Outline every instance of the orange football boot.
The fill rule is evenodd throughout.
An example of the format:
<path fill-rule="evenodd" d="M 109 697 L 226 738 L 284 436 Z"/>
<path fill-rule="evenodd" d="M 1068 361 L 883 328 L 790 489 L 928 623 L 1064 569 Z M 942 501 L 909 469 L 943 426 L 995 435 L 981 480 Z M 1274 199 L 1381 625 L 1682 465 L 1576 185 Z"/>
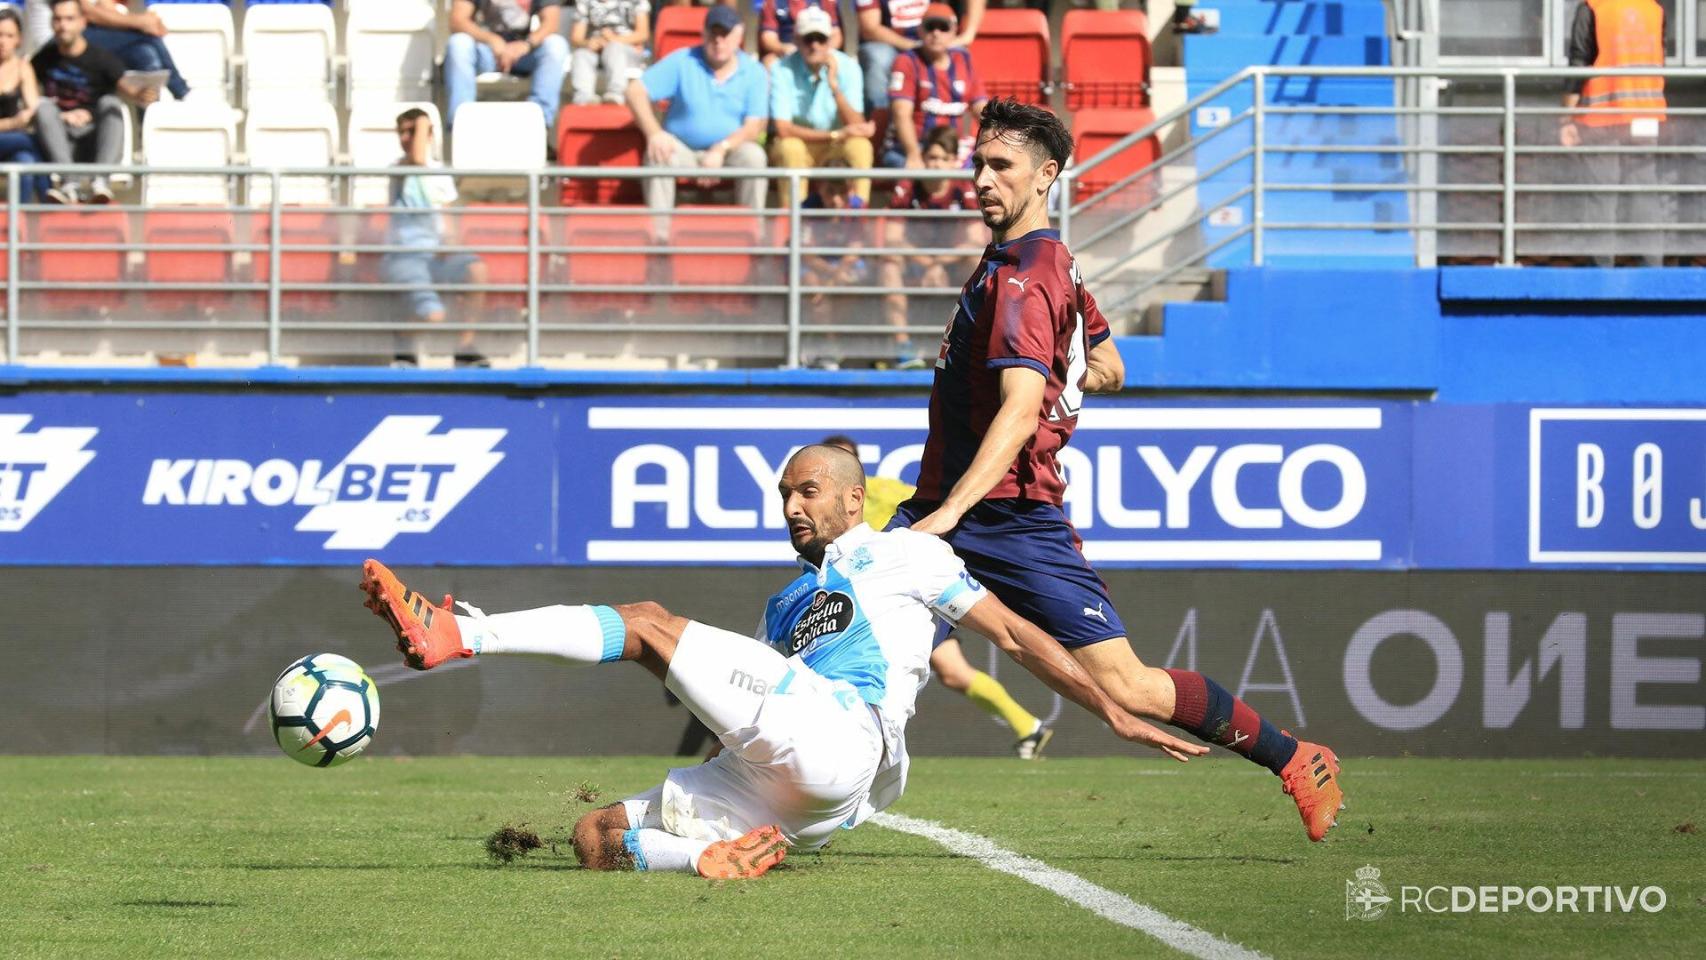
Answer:
<path fill-rule="evenodd" d="M 1284 792 L 1295 800 L 1310 841 L 1320 841 L 1336 823 L 1336 813 L 1344 809 L 1343 794 L 1337 779 L 1340 767 L 1335 754 L 1327 747 L 1299 740 L 1296 752 L 1281 773 Z"/>
<path fill-rule="evenodd" d="M 710 845 L 699 857 L 696 866 L 699 875 L 708 879 L 750 879 L 759 877 L 784 860 L 787 845 L 778 827 L 769 825 L 754 829 L 738 839 L 719 841 Z"/>
<path fill-rule="evenodd" d="M 434 605 L 419 593 L 408 590 L 389 569 L 377 560 L 369 559 L 363 563 L 363 576 L 360 587 L 367 596 L 364 605 L 390 625 L 397 639 L 397 647 L 408 666 L 421 670 L 430 669 L 449 659 L 474 657 L 474 651 L 464 646 L 455 617 L 451 610 L 452 597 L 446 594 L 442 605 Z"/>

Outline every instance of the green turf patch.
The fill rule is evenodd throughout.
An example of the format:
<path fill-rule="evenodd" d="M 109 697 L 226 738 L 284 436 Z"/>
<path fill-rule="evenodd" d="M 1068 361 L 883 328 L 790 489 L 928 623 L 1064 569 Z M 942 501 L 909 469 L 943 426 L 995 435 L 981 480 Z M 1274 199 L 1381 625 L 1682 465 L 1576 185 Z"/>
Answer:
<path fill-rule="evenodd" d="M 322 771 L 276 759 L 0 758 L 0 940 L 8 957 L 762 957 L 1130 957 L 1173 955 L 1144 936 L 920 838 L 866 825 L 752 883 L 709 883 L 690 876 L 581 871 L 566 838 L 579 814 L 655 784 L 670 761 L 655 758 L 363 760 Z M 1278 957 L 1664 956 L 1691 954 L 1706 937 L 1706 838 L 1684 826 L 1706 821 L 1706 762 L 1347 760 L 1343 777 L 1352 806 L 1326 844 L 1310 845 L 1277 780 L 1235 759 L 1180 765 L 1133 759 L 1019 761 L 920 759 L 897 811 L 981 835 L 1235 943 Z M 1669 904 L 1660 914 L 1398 914 L 1367 922 L 1345 920 L 1345 887 L 1365 864 L 1380 868 L 1384 885 L 1577 884 L 1662 885 Z M 487 842 L 507 825 L 541 844 L 504 864 L 488 855 Z"/>

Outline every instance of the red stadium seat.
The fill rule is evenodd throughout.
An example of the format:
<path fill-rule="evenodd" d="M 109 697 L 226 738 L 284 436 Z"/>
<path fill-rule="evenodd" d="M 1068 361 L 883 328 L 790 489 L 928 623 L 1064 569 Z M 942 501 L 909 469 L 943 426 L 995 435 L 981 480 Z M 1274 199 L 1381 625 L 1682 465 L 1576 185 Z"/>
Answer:
<path fill-rule="evenodd" d="M 974 67 L 992 97 L 1007 96 L 1029 104 L 1046 104 L 1050 69 L 1050 37 L 1047 18 L 1041 11 L 1030 9 L 989 9 L 970 48 Z"/>
<path fill-rule="evenodd" d="M 129 214 L 93 207 L 74 208 L 36 213 L 29 222 L 31 242 L 46 244 L 74 244 L 78 249 L 34 251 L 34 279 L 47 283 L 116 283 L 124 280 L 127 253 L 118 247 L 130 242 Z M 116 309 L 127 299 L 127 293 L 118 290 L 62 289 L 42 291 L 42 306 L 49 311 Z"/>
<path fill-rule="evenodd" d="M 649 253 L 581 252 L 584 247 L 648 247 L 652 245 L 652 218 L 648 215 L 603 214 L 582 211 L 552 219 L 553 246 L 576 248 L 564 256 L 566 268 L 561 278 L 571 284 L 645 287 L 649 280 Z M 571 315 L 586 311 L 639 312 L 649 308 L 651 297 L 646 293 L 587 292 L 567 294 Z"/>
<path fill-rule="evenodd" d="M 143 215 L 143 242 L 150 247 L 146 254 L 144 277 L 149 284 L 168 288 L 145 291 L 145 302 L 150 310 L 198 312 L 227 306 L 231 299 L 230 291 L 169 289 L 170 285 L 189 283 L 226 283 L 232 279 L 230 251 L 155 250 L 156 245 L 233 245 L 237 232 L 235 217 L 231 212 L 196 210 L 152 210 Z"/>
<path fill-rule="evenodd" d="M 291 249 L 302 247 L 334 247 L 339 241 L 333 214 L 311 209 L 286 209 L 280 217 L 279 280 L 280 284 L 327 284 L 337 281 L 337 254 L 330 249 L 316 250 Z M 281 309 L 295 313 L 326 313 L 332 310 L 336 300 L 334 292 L 323 290 L 286 290 L 281 292 Z M 252 216 L 250 235 L 254 244 L 265 246 L 270 243 L 271 216 L 263 211 Z M 271 280 L 271 264 L 269 252 L 263 249 L 251 253 L 251 271 L 255 282 L 266 283 Z"/>
<path fill-rule="evenodd" d="M 654 29 L 654 60 L 660 60 L 680 48 L 693 46 L 702 42 L 708 7 L 698 6 L 666 6 L 659 10 Z"/>
<path fill-rule="evenodd" d="M 1155 120 L 1152 111 L 1146 109 L 1087 109 L 1073 115 L 1074 164 L 1082 164 L 1118 141 Z M 1154 162 L 1162 154 L 1159 138 L 1153 135 L 1134 144 L 1094 168 L 1082 178 L 1076 180 L 1076 202 L 1082 202 L 1111 188 L 1116 182 Z M 1121 186 L 1115 204 L 1128 209 L 1143 205 L 1154 198 L 1159 189 L 1160 173 L 1156 170 L 1132 183 Z"/>
<path fill-rule="evenodd" d="M 9 258 L 7 254 L 9 250 L 8 232 L 9 228 L 9 211 L 0 211 L 0 283 L 8 282 L 10 278 L 9 269 Z M 4 305 L 0 305 L 1 310 Z"/>
<path fill-rule="evenodd" d="M 753 214 L 728 213 L 717 215 L 677 216 L 672 218 L 669 243 L 675 247 L 755 247 L 760 245 L 762 233 L 761 218 Z M 713 286 L 739 286 L 751 282 L 755 270 L 752 255 L 745 253 L 719 253 L 705 254 L 676 253 L 670 257 L 672 282 L 677 285 Z M 750 314 L 756 306 L 751 295 L 728 293 L 686 293 L 672 297 L 672 309 L 699 312 L 707 308 L 727 314 Z M 728 210 L 724 207 L 684 207 L 688 210 Z"/>
<path fill-rule="evenodd" d="M 1152 55 L 1145 14 L 1137 10 L 1071 10 L 1065 14 L 1062 26 L 1061 58 L 1067 110 L 1116 107 L 1129 108 L 1149 106 L 1148 88 Z"/>
<path fill-rule="evenodd" d="M 475 205 L 459 209 L 455 215 L 457 240 L 459 245 L 494 247 L 514 247 L 519 249 L 514 253 L 495 251 L 471 251 L 483 261 L 487 269 L 489 282 L 495 286 L 507 285 L 524 286 L 527 282 L 527 210 L 525 206 L 495 205 Z M 523 310 L 526 303 L 526 293 L 520 289 L 488 294 L 487 305 Z"/>
<path fill-rule="evenodd" d="M 643 159 L 644 139 L 627 108 L 617 103 L 580 106 L 566 106 L 560 111 L 557 128 L 558 164 L 564 166 L 640 167 Z M 641 180 L 608 178 L 589 180 L 564 180 L 561 186 L 561 202 L 565 205 L 589 204 L 638 203 L 641 198 Z"/>

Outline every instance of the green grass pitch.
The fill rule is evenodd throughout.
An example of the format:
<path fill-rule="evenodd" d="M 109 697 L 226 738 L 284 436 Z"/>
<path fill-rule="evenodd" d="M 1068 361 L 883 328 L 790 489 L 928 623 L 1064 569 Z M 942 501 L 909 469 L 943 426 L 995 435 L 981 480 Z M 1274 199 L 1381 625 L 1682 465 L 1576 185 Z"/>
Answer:
<path fill-rule="evenodd" d="M 0 953 L 12 958 L 53 957 L 402 957 L 979 957 L 1062 958 L 1177 956 L 1150 938 L 921 838 L 868 824 L 752 883 L 711 883 L 687 876 L 580 871 L 565 842 L 503 867 L 486 856 L 484 838 L 508 822 L 560 839 L 596 791 L 599 805 L 652 785 L 670 761 L 658 758 L 367 758 L 322 771 L 274 758 L 0 758 Z M 1698 955 L 1706 938 L 1706 832 L 1706 761 L 1568 761 L 1346 760 L 1343 778 L 1352 806 L 1326 844 L 1310 846 L 1276 779 L 1234 758 L 1180 765 L 1149 759 L 1010 761 L 924 758 L 915 762 L 910 789 L 894 810 L 981 835 L 1254 951 L 1277 957 L 1569 957 Z M 1366 922 L 1345 919 L 1345 885 L 1365 863 L 1381 868 L 1385 885 L 1575 884 L 1662 885 L 1669 905 L 1659 914 L 1401 914 Z"/>

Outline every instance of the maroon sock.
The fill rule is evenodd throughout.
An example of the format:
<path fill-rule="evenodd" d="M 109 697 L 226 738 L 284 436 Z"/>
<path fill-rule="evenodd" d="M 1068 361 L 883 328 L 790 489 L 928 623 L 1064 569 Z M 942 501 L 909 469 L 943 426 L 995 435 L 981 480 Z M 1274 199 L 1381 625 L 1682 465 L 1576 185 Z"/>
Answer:
<path fill-rule="evenodd" d="M 1208 742 L 1226 747 L 1279 774 L 1296 750 L 1297 741 L 1267 722 L 1247 704 L 1213 680 L 1197 672 L 1166 669 L 1175 684 L 1175 702 L 1173 715 L 1169 722 Z"/>

